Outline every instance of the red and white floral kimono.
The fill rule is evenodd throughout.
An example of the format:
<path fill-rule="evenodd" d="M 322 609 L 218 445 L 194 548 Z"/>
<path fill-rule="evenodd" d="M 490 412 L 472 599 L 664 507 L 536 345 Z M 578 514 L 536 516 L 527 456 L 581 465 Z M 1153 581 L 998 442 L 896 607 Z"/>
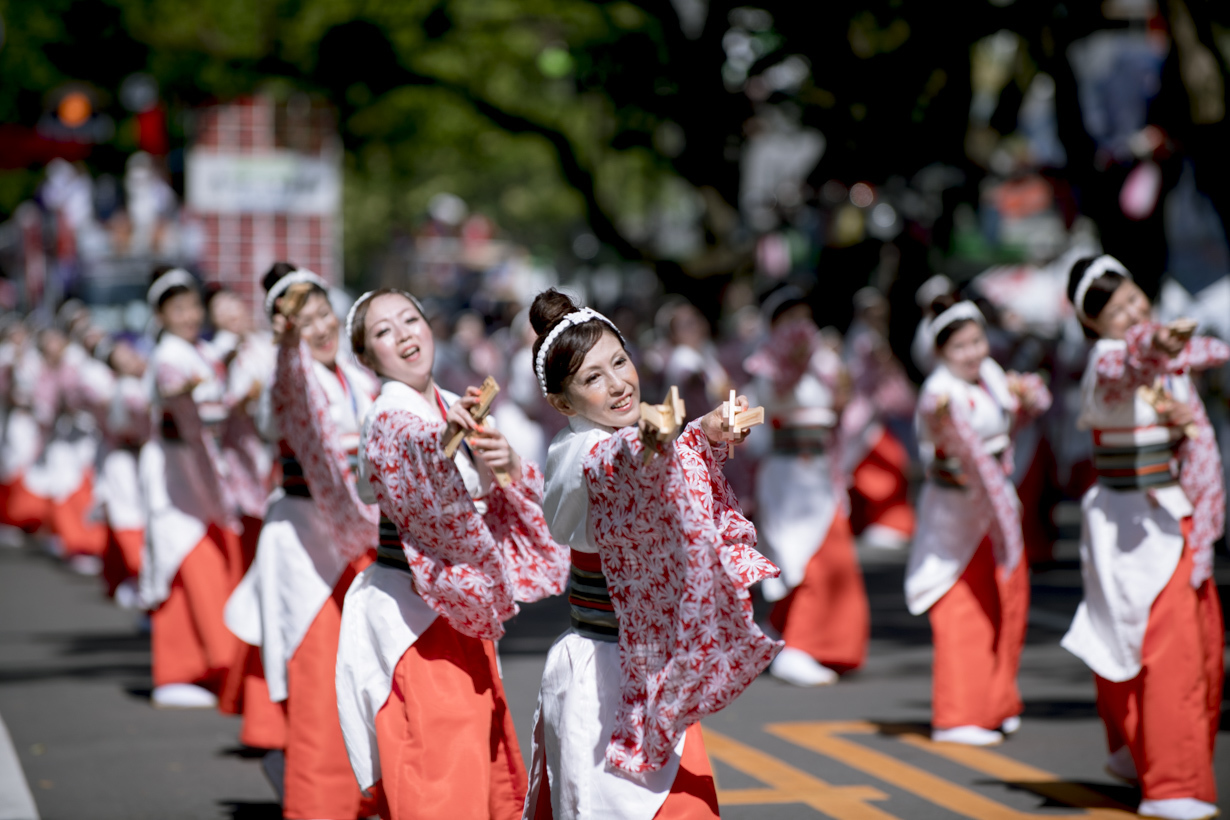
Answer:
<path fill-rule="evenodd" d="M 929 477 L 918 500 L 918 525 L 906 571 L 905 592 L 911 614 L 929 613 L 934 642 L 932 724 L 941 730 L 970 725 L 995 730 L 1008 718 L 1021 714 L 1022 706 L 1016 679 L 1027 624 L 1029 587 L 1020 522 L 1021 511 L 1011 480 L 1011 432 L 1019 422 L 1045 411 L 1051 396 L 1036 375 L 1025 376 L 1035 403 L 1023 407 L 1009 390 L 1006 374 L 990 357 L 981 365 L 979 382 L 975 385 L 954 375 L 941 361 L 922 386 L 917 418 L 920 448 Z M 947 413 L 936 413 L 939 397 L 948 397 Z"/>
<path fill-rule="evenodd" d="M 334 669 L 336 664 L 343 597 L 357 573 L 369 565 L 377 535 L 378 509 L 359 500 L 355 483 L 360 422 L 372 404 L 377 385 L 370 373 L 347 363 L 330 368 L 313 360 L 305 344 L 280 346 L 268 398 L 273 416 L 263 433 L 279 443 L 282 484 L 271 496 L 254 561 L 227 604 L 226 625 L 244 642 L 259 649 L 268 699 L 285 704 L 283 810 L 286 818 L 352 818 L 360 816 L 361 795 L 350 765 L 340 727 Z"/>
<path fill-rule="evenodd" d="M 526 785 L 525 771 L 503 691 L 493 641 L 504 635 L 502 623 L 517 612 L 514 600 L 531 601 L 562 592 L 568 575 L 568 551 L 551 540 L 541 509 L 542 473 L 533 463 L 522 461 L 522 480 L 504 488 L 492 485 L 487 469 L 478 470 L 463 446 L 452 461 L 443 456 L 444 411 L 457 396 L 438 390 L 434 408 L 418 392 L 401 382 L 387 381 L 362 424 L 359 497 L 378 503 L 382 516 L 377 562 L 359 574 L 347 593 L 342 614 L 336 674 L 339 715 L 349 757 L 360 786 L 366 790 L 376 784 L 381 817 L 511 818 L 520 816 Z"/>
<path fill-rule="evenodd" d="M 1126 745 L 1137 768 L 1144 800 L 1185 798 L 1217 803 L 1212 754 L 1221 711 L 1224 632 L 1218 591 L 1212 578 L 1213 542 L 1223 534 L 1226 502 L 1219 454 L 1211 425 L 1189 373 L 1224 365 L 1230 358 L 1230 347 L 1218 340 L 1195 336 L 1178 357 L 1170 358 L 1151 344 L 1158 325 L 1147 323 L 1130 328 L 1124 341 L 1099 339 L 1091 353 L 1082 384 L 1081 427 L 1092 431 L 1097 482 L 1084 496 L 1081 550 L 1084 598 L 1062 645 L 1083 660 L 1095 674 L 1099 705 L 1112 754 Z M 1195 419 L 1189 433 L 1165 422 L 1141 390 L 1161 385 L 1175 401 L 1188 404 Z"/>
<path fill-rule="evenodd" d="M 254 389 L 258 393 L 272 381 L 275 361 L 275 351 L 268 333 L 250 333 L 237 343 L 215 338 L 213 345 L 215 352 L 234 346 L 233 354 L 218 357 L 228 361 L 226 401 L 231 410 L 221 429 L 219 442 L 228 477 L 229 490 L 241 522 L 240 539 L 241 553 L 234 565 L 234 582 L 238 582 L 253 560 L 271 488 L 272 458 L 268 444 L 260 432 L 255 418 L 258 414 L 259 400 L 250 397 Z M 233 335 L 218 333 L 219 337 Z"/>
<path fill-rule="evenodd" d="M 55 369 L 45 365 L 41 377 L 54 392 L 58 415 L 53 430 L 37 463 L 30 467 L 24 478 L 25 487 L 35 495 L 50 500 L 50 530 L 62 540 L 66 556 L 85 555 L 101 557 L 106 548 L 106 527 L 102 522 L 93 520 L 95 462 L 101 437 L 102 423 L 115 389 L 114 375 L 109 367 L 89 356 L 79 344 L 69 343 L 59 364 Z"/>
<path fill-rule="evenodd" d="M 145 512 L 142 501 L 138 469 L 138 453 L 151 434 L 149 387 L 141 379 L 130 376 L 117 377 L 115 394 L 112 400 L 106 422 L 104 445 L 97 489 L 98 500 L 103 509 L 108 530 L 108 543 L 104 558 L 103 576 L 111 596 L 122 582 L 138 578 L 145 539 Z"/>
<path fill-rule="evenodd" d="M 238 523 L 216 432 L 227 416 L 225 370 L 203 343 L 192 343 L 170 333 L 163 333 L 151 357 L 146 379 L 152 383 L 151 401 L 154 435 L 141 449 L 138 466 L 147 518 L 147 539 L 140 572 L 140 591 L 143 604 L 151 609 L 151 641 L 154 686 L 172 683 L 195 683 L 217 690 L 238 652 L 238 642 L 223 623 L 223 609 L 233 586 L 233 563 L 238 553 Z"/>
<path fill-rule="evenodd" d="M 834 433 L 840 419 L 833 403 L 842 364 L 835 352 L 823 345 L 818 327 L 808 320 L 779 326 L 758 352 L 748 359 L 745 368 L 756 377 L 749 391 L 754 403 L 764 405 L 767 423 L 753 430 L 748 439 L 751 449 L 764 451 L 756 478 L 757 528 L 767 555 L 781 570 L 780 578 L 772 578 L 761 585 L 765 599 L 776 602 L 769 618 L 787 645 L 808 653 L 817 661 L 840 672 L 860 667 L 865 660 L 870 631 L 869 605 L 850 527 L 847 489 L 841 466 L 840 438 Z"/>
<path fill-rule="evenodd" d="M 27 477 L 39 461 L 56 420 L 58 393 L 55 382 L 46 376 L 42 358 L 31 342 L 13 350 L 10 374 L 11 391 L 5 396 L 9 404 L 0 454 L 0 495 L 3 501 L 3 523 L 32 533 L 51 524 L 51 500 L 47 496 L 34 493 L 27 484 Z"/>
<path fill-rule="evenodd" d="M 525 818 L 659 818 L 717 816 L 716 793 L 698 722 L 730 704 L 771 661 L 779 646 L 754 624 L 748 587 L 778 572 L 755 548 L 757 532 L 743 516 L 722 472 L 729 448 L 711 445 L 696 421 L 688 425 L 680 438 L 646 465 L 636 427 L 613 431 L 574 416 L 549 448 L 544 508 L 554 537 L 572 548 L 571 595 L 573 629 L 557 640 L 547 658 L 535 723 Z"/>

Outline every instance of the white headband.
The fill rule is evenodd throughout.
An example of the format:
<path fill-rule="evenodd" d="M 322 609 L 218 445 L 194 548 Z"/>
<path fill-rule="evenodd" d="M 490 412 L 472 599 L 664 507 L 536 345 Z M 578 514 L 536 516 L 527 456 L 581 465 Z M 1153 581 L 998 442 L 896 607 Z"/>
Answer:
<path fill-rule="evenodd" d="M 173 268 L 160 275 L 151 285 L 147 292 L 147 303 L 152 307 L 157 308 L 161 297 L 171 288 L 179 286 L 196 289 L 197 281 L 189 272 L 182 268 Z"/>
<path fill-rule="evenodd" d="M 277 280 L 267 293 L 264 305 L 266 314 L 272 317 L 276 302 L 291 286 L 306 283 L 316 285 L 327 293 L 328 285 L 322 278 L 312 271 L 304 269 L 296 269 Z"/>
<path fill-rule="evenodd" d="M 565 315 L 553 328 L 545 338 L 538 352 L 535 369 L 540 388 L 544 397 L 548 396 L 548 391 L 546 383 L 546 359 L 550 348 L 564 331 L 570 327 L 593 321 L 601 321 L 611 328 L 626 347 L 626 343 L 620 331 L 610 319 L 589 307 L 585 307 Z"/>
<path fill-rule="evenodd" d="M 941 331 L 958 321 L 965 320 L 973 320 L 985 326 L 985 318 L 981 311 L 973 302 L 966 300 L 955 304 L 938 315 L 930 323 L 929 328 L 933 341 L 937 339 Z"/>
<path fill-rule="evenodd" d="M 353 303 L 347 315 L 345 323 L 345 337 L 349 342 L 353 337 L 354 324 L 358 309 L 361 305 L 370 300 L 378 293 L 375 289 L 364 293 Z M 405 290 L 393 289 L 380 295 L 393 294 L 399 294 L 410 300 L 425 320 L 426 314 L 419 300 L 412 294 Z"/>
<path fill-rule="evenodd" d="M 1073 299 L 1073 304 L 1078 317 L 1083 322 L 1091 321 L 1084 311 L 1084 300 L 1093 282 L 1106 273 L 1117 273 L 1129 281 L 1133 278 L 1124 265 L 1113 257 L 1107 254 L 1103 254 L 1094 260 L 1084 272 L 1076 288 Z"/>

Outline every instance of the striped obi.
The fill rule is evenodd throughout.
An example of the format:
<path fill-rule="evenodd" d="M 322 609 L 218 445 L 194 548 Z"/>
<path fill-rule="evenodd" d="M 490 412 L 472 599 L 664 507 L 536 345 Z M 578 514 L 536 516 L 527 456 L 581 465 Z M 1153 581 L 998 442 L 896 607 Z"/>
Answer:
<path fill-rule="evenodd" d="M 285 441 L 280 443 L 278 459 L 282 475 L 281 486 L 286 495 L 303 498 L 311 498 L 311 492 L 304 475 L 302 466 Z M 352 476 L 357 477 L 358 473 L 358 454 L 356 449 L 347 451 L 346 456 L 348 465 Z"/>
<path fill-rule="evenodd" d="M 796 407 L 775 415 L 771 418 L 772 452 L 779 455 L 822 455 L 828 448 L 837 418 L 831 409 L 826 407 Z"/>
<path fill-rule="evenodd" d="M 611 642 L 618 642 L 618 621 L 601 567 L 600 558 L 597 553 L 589 553 L 572 550 L 570 578 L 568 598 L 571 610 L 571 621 L 573 630 L 582 636 L 596 640 Z"/>
<path fill-rule="evenodd" d="M 409 572 L 409 566 L 396 525 L 382 514 L 379 523 L 377 554 L 376 562 L 385 566 Z"/>
<path fill-rule="evenodd" d="M 1093 430 L 1093 459 L 1098 483 L 1111 489 L 1122 490 L 1148 489 L 1177 483 L 1179 471 L 1177 448 L 1184 438 L 1181 427 L 1159 426 Z"/>
<path fill-rule="evenodd" d="M 965 475 L 958 459 L 954 457 L 948 457 L 941 451 L 937 449 L 935 456 L 927 472 L 927 477 L 936 484 L 944 487 L 956 489 L 964 489 L 968 484 L 968 479 Z M 1006 434 L 1000 434 L 984 440 L 983 444 L 992 456 L 997 458 L 1006 450 L 1010 443 L 1010 437 Z"/>

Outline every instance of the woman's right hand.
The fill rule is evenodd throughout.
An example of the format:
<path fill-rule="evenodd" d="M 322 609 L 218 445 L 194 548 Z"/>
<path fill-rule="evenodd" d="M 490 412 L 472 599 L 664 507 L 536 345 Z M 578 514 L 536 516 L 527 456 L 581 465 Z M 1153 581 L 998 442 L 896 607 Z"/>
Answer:
<path fill-rule="evenodd" d="M 1186 346 L 1189 336 L 1175 333 L 1166 324 L 1157 328 L 1154 333 L 1154 347 L 1172 358 L 1178 356 Z"/>
<path fill-rule="evenodd" d="M 450 427 L 467 431 L 474 431 L 480 428 L 471 413 L 471 409 L 479 404 L 481 392 L 480 388 L 473 386 L 467 388 L 466 393 L 449 407 L 444 420 Z"/>

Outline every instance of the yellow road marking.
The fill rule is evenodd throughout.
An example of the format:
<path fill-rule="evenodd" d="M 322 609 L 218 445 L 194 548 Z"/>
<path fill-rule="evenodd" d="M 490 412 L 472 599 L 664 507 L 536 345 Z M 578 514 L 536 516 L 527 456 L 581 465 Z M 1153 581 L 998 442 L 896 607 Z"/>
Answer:
<path fill-rule="evenodd" d="M 888 799 L 888 795 L 872 786 L 834 786 L 754 748 L 707 728 L 703 728 L 704 740 L 708 755 L 768 785 L 764 788 L 728 790 L 718 789 L 718 801 L 721 806 L 796 803 L 804 804 L 835 820 L 897 820 L 894 816 L 868 804 L 867 801 Z"/>
<path fill-rule="evenodd" d="M 771 724 L 765 728 L 768 732 L 796 745 L 818 752 L 960 815 L 978 820 L 1029 820 L 1042 815 L 1018 811 L 914 766 L 862 745 L 837 736 L 845 734 L 870 734 L 880 731 L 874 724 L 860 721 L 846 722 L 804 722 Z M 972 749 L 951 744 L 936 744 L 925 738 L 915 736 L 902 738 L 905 742 L 951 760 L 979 772 L 1013 783 L 1029 783 L 1033 790 L 1074 806 L 1089 808 L 1076 816 L 1110 820 L 1125 820 L 1136 816 L 1134 812 L 1095 792 L 1075 784 L 1066 783 L 1051 773 L 1012 760 L 985 749 Z"/>

